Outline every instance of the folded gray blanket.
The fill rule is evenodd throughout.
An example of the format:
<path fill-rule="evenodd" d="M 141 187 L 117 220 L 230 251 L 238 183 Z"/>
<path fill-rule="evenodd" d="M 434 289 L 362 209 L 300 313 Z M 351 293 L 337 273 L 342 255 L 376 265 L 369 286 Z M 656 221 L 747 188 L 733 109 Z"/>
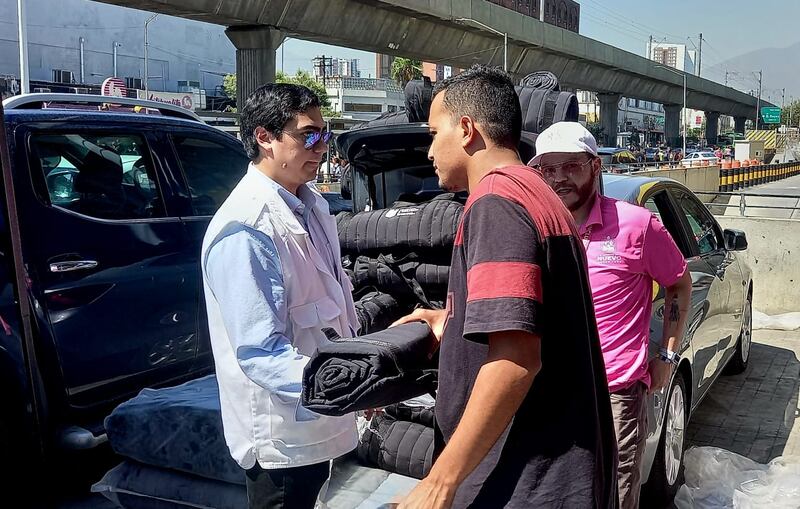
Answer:
<path fill-rule="evenodd" d="M 435 390 L 436 364 L 432 356 L 434 338 L 429 327 L 425 323 L 415 322 L 406 324 L 375 333 L 353 338 L 341 338 L 331 329 L 323 329 L 330 341 L 319 348 L 312 356 L 304 371 L 302 401 L 303 406 L 319 414 L 338 416 L 360 410 L 383 407 L 409 399 Z"/>

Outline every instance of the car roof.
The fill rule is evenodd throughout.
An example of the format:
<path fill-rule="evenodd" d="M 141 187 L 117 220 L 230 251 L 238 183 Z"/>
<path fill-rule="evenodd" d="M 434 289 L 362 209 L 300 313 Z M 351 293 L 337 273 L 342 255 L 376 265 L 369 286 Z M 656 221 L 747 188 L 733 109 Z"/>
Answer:
<path fill-rule="evenodd" d="M 663 177 L 654 177 L 634 175 L 622 175 L 620 174 L 602 173 L 603 185 L 603 194 L 614 199 L 622 200 L 641 205 L 640 201 L 646 191 L 655 186 L 664 186 L 677 187 L 687 189 L 681 183 L 675 180 Z"/>
<path fill-rule="evenodd" d="M 598 149 L 598 154 L 603 154 L 607 155 L 610 154 L 614 154 L 625 151 L 629 151 L 627 149 L 615 147 L 601 147 L 599 148 Z"/>
<path fill-rule="evenodd" d="M 62 121 L 72 123 L 88 122 L 93 123 L 121 123 L 174 125 L 178 124 L 197 127 L 202 126 L 211 127 L 204 123 L 193 120 L 179 118 L 155 114 L 147 114 L 128 112 L 99 111 L 84 109 L 75 109 L 48 108 L 44 109 L 14 109 L 4 110 L 4 115 L 7 123 L 23 123 L 39 121 Z"/>

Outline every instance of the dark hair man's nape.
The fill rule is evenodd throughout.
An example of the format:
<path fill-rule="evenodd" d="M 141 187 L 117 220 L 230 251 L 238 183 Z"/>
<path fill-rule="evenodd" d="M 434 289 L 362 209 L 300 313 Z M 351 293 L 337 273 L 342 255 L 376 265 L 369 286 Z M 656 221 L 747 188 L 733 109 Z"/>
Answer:
<path fill-rule="evenodd" d="M 298 114 L 304 113 L 313 108 L 319 108 L 321 104 L 319 98 L 315 93 L 305 86 L 293 84 L 280 84 L 270 83 L 260 87 L 248 97 L 241 109 L 240 131 L 242 141 L 248 157 L 253 161 L 257 160 L 259 156 L 258 144 L 254 132 L 257 127 L 262 127 L 277 137 L 281 135 L 287 123 Z"/>
<path fill-rule="evenodd" d="M 436 83 L 433 92 L 434 97 L 440 93 L 444 93 L 443 105 L 451 112 L 454 120 L 463 116 L 469 116 L 482 125 L 491 141 L 496 144 L 516 149 L 520 141 L 522 120 L 521 107 L 510 75 L 499 68 L 476 64 L 466 71 Z"/>

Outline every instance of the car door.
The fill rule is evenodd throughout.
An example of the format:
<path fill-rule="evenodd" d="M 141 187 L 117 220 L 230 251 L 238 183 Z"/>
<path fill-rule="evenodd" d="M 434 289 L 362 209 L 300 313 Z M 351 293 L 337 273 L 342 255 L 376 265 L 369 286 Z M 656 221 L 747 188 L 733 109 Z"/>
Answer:
<path fill-rule="evenodd" d="M 198 366 L 211 363 L 211 355 L 200 262 L 201 249 L 204 235 L 212 216 L 246 172 L 249 162 L 241 142 L 233 137 L 209 127 L 204 129 L 182 129 L 174 131 L 168 135 L 171 151 L 170 172 L 179 183 L 182 207 L 180 213 L 188 239 L 183 251 L 183 256 L 192 261 L 193 271 L 187 277 L 193 292 L 196 312 L 195 319 L 199 336 Z"/>
<path fill-rule="evenodd" d="M 48 376 L 61 376 L 68 406 L 84 408 L 124 398 L 146 386 L 184 377 L 195 358 L 197 337 L 194 324 L 189 322 L 185 265 L 180 257 L 187 238 L 179 217 L 171 217 L 166 203 L 170 192 L 164 185 L 154 147 L 153 129 L 121 127 L 117 124 L 86 129 L 62 125 L 40 124 L 18 127 L 15 134 L 17 150 L 16 165 L 18 171 L 16 176 L 22 240 L 30 283 L 37 298 L 34 306 L 42 345 L 49 345 L 45 358 Z"/>
<path fill-rule="evenodd" d="M 695 255 L 687 260 L 693 277 L 693 299 L 704 300 L 704 311 L 702 320 L 692 340 L 694 354 L 693 375 L 698 401 L 708 389 L 720 370 L 722 353 L 730 342 L 733 332 L 733 314 L 730 307 L 730 299 L 732 291 L 732 283 L 738 283 L 741 277 L 735 273 L 738 269 L 735 259 L 725 248 L 723 237 L 718 225 L 706 207 L 689 190 L 675 185 L 670 190 Z"/>
<path fill-rule="evenodd" d="M 687 236 L 682 219 L 668 190 L 669 184 L 662 183 L 652 187 L 644 192 L 640 204 L 652 212 L 667 229 L 686 260 L 693 280 L 704 277 L 692 271 L 696 268 L 694 263 L 695 251 Z M 665 289 L 654 281 L 652 311 L 651 315 L 649 356 L 654 359 L 658 354 L 663 338 L 663 326 L 665 303 Z M 701 293 L 693 291 L 690 316 L 687 320 L 687 329 L 679 349 L 680 356 L 692 359 L 694 336 L 705 333 L 699 329 L 704 310 L 704 301 L 701 297 Z M 666 396 L 666 388 L 658 393 L 652 395 L 653 404 L 648 407 L 649 440 L 654 441 L 658 440 L 664 409 L 664 403 Z"/>

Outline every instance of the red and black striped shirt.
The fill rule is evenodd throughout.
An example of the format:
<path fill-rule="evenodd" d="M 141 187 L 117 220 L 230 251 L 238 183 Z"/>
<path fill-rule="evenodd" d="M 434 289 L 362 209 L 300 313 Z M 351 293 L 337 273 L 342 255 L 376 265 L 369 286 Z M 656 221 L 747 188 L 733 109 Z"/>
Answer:
<path fill-rule="evenodd" d="M 475 471 L 461 484 L 454 507 L 555 507 L 608 508 L 616 505 L 616 447 L 611 410 L 583 249 L 571 217 L 559 198 L 533 170 L 524 166 L 499 168 L 484 177 L 468 199 L 456 239 L 448 290 L 449 316 L 441 346 L 439 394 L 436 407 L 438 453 L 452 435 L 460 420 L 479 370 L 488 356 L 488 334 L 503 331 L 529 331 L 542 337 L 542 368 L 508 429 Z"/>

